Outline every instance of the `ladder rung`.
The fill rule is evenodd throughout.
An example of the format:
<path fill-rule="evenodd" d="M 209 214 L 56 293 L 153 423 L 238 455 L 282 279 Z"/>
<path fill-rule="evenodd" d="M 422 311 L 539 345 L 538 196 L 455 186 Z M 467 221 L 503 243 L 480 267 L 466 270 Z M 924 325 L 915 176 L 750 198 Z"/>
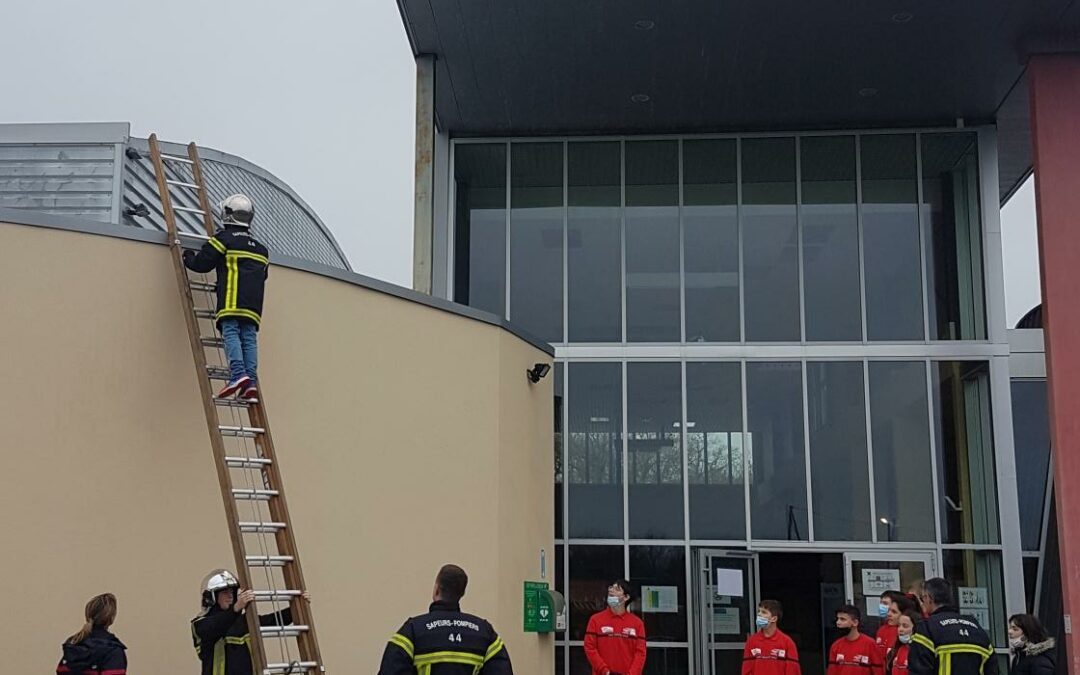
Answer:
<path fill-rule="evenodd" d="M 224 425 L 218 427 L 221 434 L 225 436 L 236 437 L 254 438 L 258 435 L 265 433 L 265 429 L 256 427 L 230 426 Z"/>
<path fill-rule="evenodd" d="M 190 207 L 178 206 L 174 206 L 173 209 L 179 211 L 193 213 L 201 215 L 205 215 L 205 210 Z M 209 236 L 201 235 L 204 239 L 209 239 Z"/>
<path fill-rule="evenodd" d="M 234 498 L 239 500 L 260 501 L 267 501 L 279 495 L 278 490 L 258 489 L 248 489 L 232 489 L 232 494 Z"/>
<path fill-rule="evenodd" d="M 309 630 L 308 625 L 292 625 L 284 626 L 270 625 L 268 626 L 260 626 L 260 630 L 261 634 L 267 637 L 292 637 L 301 635 Z"/>
<path fill-rule="evenodd" d="M 254 591 L 256 600 L 285 601 L 295 597 L 301 597 L 303 592 L 298 590 L 277 590 L 275 591 L 267 590 Z"/>
<path fill-rule="evenodd" d="M 279 555 L 256 555 L 252 556 L 246 556 L 246 561 L 249 566 L 258 567 L 281 567 L 289 563 L 293 562 L 293 556 Z"/>
<path fill-rule="evenodd" d="M 201 343 L 204 347 L 211 347 L 224 348 L 224 342 L 222 338 L 217 338 L 203 337 L 199 339 Z"/>
<path fill-rule="evenodd" d="M 228 368 L 219 366 L 207 366 L 207 374 L 210 379 L 219 380 L 231 380 L 231 373 Z"/>
<path fill-rule="evenodd" d="M 238 524 L 241 532 L 248 533 L 274 533 L 284 529 L 287 525 L 283 522 L 259 522 L 251 521 L 249 522 L 239 522 Z"/>
<path fill-rule="evenodd" d="M 272 460 L 265 458 L 247 458 L 243 457 L 227 456 L 225 459 L 226 465 L 230 468 L 253 468 L 260 469 L 268 467 L 272 464 Z"/>
<path fill-rule="evenodd" d="M 307 670 L 321 670 L 317 662 L 311 661 L 295 661 L 290 663 L 268 663 L 264 669 L 264 674 L 272 674 L 279 673 L 283 674 L 287 672 L 294 675 Z"/>
<path fill-rule="evenodd" d="M 215 397 L 213 401 L 216 406 L 236 408 L 247 408 L 257 401 L 257 399 L 224 399 Z"/>
<path fill-rule="evenodd" d="M 197 318 L 204 319 L 214 319 L 216 316 L 216 311 L 209 309 L 195 309 L 194 313 Z"/>
<path fill-rule="evenodd" d="M 160 156 L 163 160 L 177 162 L 192 165 L 193 163 L 191 159 L 174 155 L 171 155 L 162 153 Z"/>
<path fill-rule="evenodd" d="M 216 292 L 217 287 L 215 283 L 202 282 L 198 281 L 192 281 L 188 283 L 192 290 L 210 292 Z"/>
<path fill-rule="evenodd" d="M 164 181 L 169 185 L 187 188 L 195 190 L 200 190 L 199 185 L 182 181 L 168 180 Z"/>

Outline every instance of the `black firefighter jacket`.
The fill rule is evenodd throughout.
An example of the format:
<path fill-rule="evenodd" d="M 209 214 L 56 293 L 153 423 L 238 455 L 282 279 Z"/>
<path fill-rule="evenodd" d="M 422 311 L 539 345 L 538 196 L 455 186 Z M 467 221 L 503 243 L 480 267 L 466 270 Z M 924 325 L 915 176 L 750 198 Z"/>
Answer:
<path fill-rule="evenodd" d="M 192 620 L 191 627 L 194 646 L 201 663 L 201 675 L 252 675 L 251 641 L 244 613 L 231 610 L 223 610 L 215 605 L 207 613 Z M 260 625 L 288 625 L 292 623 L 291 610 L 285 609 L 280 612 L 259 616 Z"/>
<path fill-rule="evenodd" d="M 95 628 L 87 638 L 76 644 L 66 643 L 62 646 L 63 655 L 56 669 L 58 675 L 125 675 L 127 666 L 125 646 L 118 638 L 104 628 Z"/>
<path fill-rule="evenodd" d="M 257 327 L 260 323 L 263 307 L 265 281 L 268 275 L 269 252 L 266 246 L 257 240 L 243 227 L 226 226 L 207 241 L 197 254 L 192 251 L 184 251 L 184 265 L 195 272 L 205 273 L 217 269 L 217 295 L 216 320 L 219 324 L 222 319 L 236 319 L 252 323 Z"/>
<path fill-rule="evenodd" d="M 993 647 L 988 635 L 972 616 L 962 615 L 953 607 L 945 606 L 937 609 L 931 616 L 917 624 L 910 644 L 908 665 L 910 675 L 997 675 L 998 669 Z"/>
<path fill-rule="evenodd" d="M 391 637 L 383 656 L 378 675 L 513 675 L 510 659 L 502 640 L 487 621 L 479 617 L 461 612 L 459 604 L 437 601 L 431 605 L 429 613 L 407 620 L 398 632 Z"/>

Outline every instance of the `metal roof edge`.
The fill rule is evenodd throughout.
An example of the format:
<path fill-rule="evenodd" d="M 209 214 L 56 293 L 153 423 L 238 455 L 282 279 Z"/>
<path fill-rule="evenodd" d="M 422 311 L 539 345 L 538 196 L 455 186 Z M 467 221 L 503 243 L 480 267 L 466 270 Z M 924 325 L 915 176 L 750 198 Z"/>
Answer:
<path fill-rule="evenodd" d="M 272 264 L 337 280 L 384 294 L 501 328 L 553 358 L 555 351 L 551 345 L 495 315 L 363 275 L 350 270 L 344 270 L 288 256 L 274 256 Z M 163 245 L 167 244 L 167 235 L 163 232 L 84 219 L 67 217 L 27 210 L 0 207 L 0 223 L 55 229 Z"/>
<path fill-rule="evenodd" d="M 127 142 L 130 136 L 130 122 L 90 122 L 86 123 L 0 123 L 0 144 L 111 144 Z"/>

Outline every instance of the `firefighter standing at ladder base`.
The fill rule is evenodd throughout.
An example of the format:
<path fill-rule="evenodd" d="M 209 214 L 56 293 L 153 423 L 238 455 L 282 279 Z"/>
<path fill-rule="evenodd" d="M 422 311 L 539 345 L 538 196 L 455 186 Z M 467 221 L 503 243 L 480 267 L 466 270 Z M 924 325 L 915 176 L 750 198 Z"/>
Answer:
<path fill-rule="evenodd" d="M 261 321 L 265 284 L 268 273 L 269 249 L 251 235 L 249 231 L 254 217 L 254 205 L 246 195 L 235 194 L 222 201 L 219 207 L 223 228 L 207 241 L 197 254 L 193 251 L 185 251 L 183 257 L 185 267 L 202 274 L 217 269 L 217 302 L 215 319 L 224 341 L 224 348 L 230 371 L 229 381 L 218 394 L 218 398 L 228 398 L 238 393 L 242 399 L 253 400 L 257 398 L 257 333 Z"/>
<path fill-rule="evenodd" d="M 973 617 L 959 614 L 954 604 L 953 587 L 946 579 L 937 578 L 926 581 L 920 598 L 923 608 L 930 616 L 918 623 L 911 640 L 908 657 L 908 667 L 910 675 L 997 675 L 998 668 L 992 643 L 985 631 Z"/>
<path fill-rule="evenodd" d="M 432 603 L 428 613 L 407 620 L 397 633 L 392 636 L 383 655 L 378 675 L 512 675 L 513 671 L 508 653 L 502 640 L 487 620 L 460 611 L 460 599 L 464 596 L 468 580 L 465 571 L 456 565 L 444 565 L 436 577 Z"/>
<path fill-rule="evenodd" d="M 254 591 L 241 589 L 238 580 L 228 570 L 215 570 L 208 577 L 202 591 L 202 611 L 191 622 L 192 637 L 197 655 L 201 662 L 201 675 L 252 675 L 253 670 L 250 650 L 250 637 L 244 610 L 254 598 Z M 292 621 L 291 610 L 287 608 L 282 611 L 260 616 L 260 625 L 290 625 Z M 305 591 L 303 595 L 304 600 L 310 602 L 310 595 Z"/>

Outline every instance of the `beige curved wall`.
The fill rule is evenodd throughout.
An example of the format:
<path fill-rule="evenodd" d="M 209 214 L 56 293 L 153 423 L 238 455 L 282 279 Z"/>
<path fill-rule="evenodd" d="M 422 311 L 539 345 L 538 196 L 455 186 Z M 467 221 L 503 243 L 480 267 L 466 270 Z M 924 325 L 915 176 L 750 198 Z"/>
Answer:
<path fill-rule="evenodd" d="M 461 563 L 471 576 L 465 609 L 488 617 L 505 636 L 517 673 L 551 673 L 552 639 L 522 631 L 522 580 L 539 580 L 539 549 L 552 557 L 552 377 L 530 386 L 522 371 L 549 356 L 501 328 L 319 275 L 275 266 L 271 271 L 260 349 L 264 391 L 328 672 L 375 671 L 386 639 L 405 617 L 426 611 L 434 573 L 443 562 Z M 81 624 L 82 605 L 95 592 L 113 591 L 121 602 L 116 632 L 128 644 L 131 673 L 197 673 L 187 623 L 198 607 L 198 584 L 207 569 L 233 564 L 195 375 L 167 250 L 162 246 L 97 235 L 0 223 L 0 448 L 0 569 L 8 610 L 0 615 L 0 633 L 14 640 L 7 666 L 16 672 L 47 672 L 56 664 L 60 642 Z"/>

